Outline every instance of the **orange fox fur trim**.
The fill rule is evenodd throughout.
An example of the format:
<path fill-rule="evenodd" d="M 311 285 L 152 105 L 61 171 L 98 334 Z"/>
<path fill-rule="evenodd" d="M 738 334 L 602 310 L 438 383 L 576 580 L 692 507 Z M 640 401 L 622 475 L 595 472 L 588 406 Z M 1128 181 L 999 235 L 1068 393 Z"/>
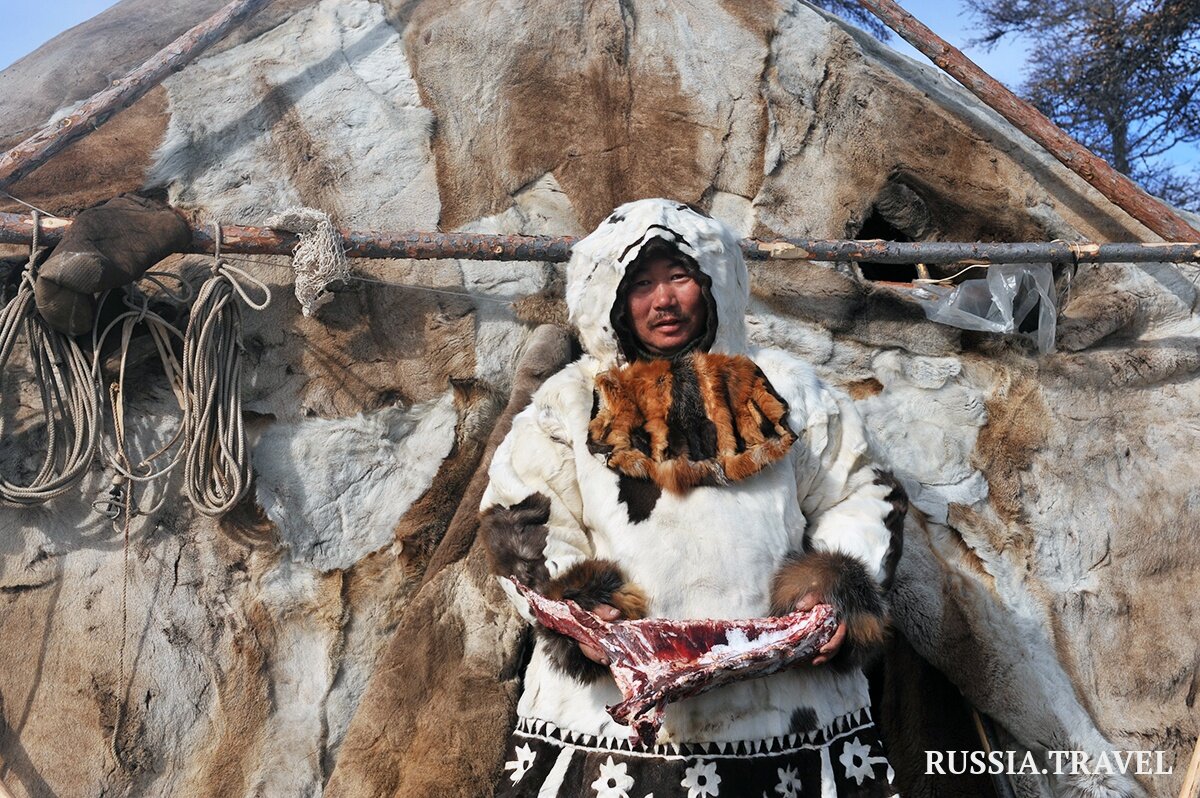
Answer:
<path fill-rule="evenodd" d="M 666 490 L 679 495 L 699 485 L 720 485 L 748 478 L 786 455 L 796 436 L 787 423 L 788 407 L 753 361 L 744 356 L 696 353 L 674 362 L 660 359 L 641 361 L 607 371 L 597 376 L 598 410 L 589 427 L 589 441 L 601 451 L 608 451 L 608 466 L 634 478 L 649 479 Z M 671 428 L 672 404 L 683 390 L 695 390 L 715 434 L 711 455 L 695 459 L 694 452 L 673 450 L 672 439 L 686 438 L 688 431 Z M 694 388 L 676 382 L 694 380 Z"/>

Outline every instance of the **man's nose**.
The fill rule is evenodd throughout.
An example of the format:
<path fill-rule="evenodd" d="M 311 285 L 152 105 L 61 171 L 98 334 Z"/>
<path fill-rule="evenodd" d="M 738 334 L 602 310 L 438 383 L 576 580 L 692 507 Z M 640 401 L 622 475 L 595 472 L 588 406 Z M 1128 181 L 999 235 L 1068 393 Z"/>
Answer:
<path fill-rule="evenodd" d="M 653 307 L 656 309 L 662 309 L 673 308 L 678 305 L 678 301 L 674 287 L 670 282 L 664 282 L 658 284 L 655 288 L 652 297 Z"/>

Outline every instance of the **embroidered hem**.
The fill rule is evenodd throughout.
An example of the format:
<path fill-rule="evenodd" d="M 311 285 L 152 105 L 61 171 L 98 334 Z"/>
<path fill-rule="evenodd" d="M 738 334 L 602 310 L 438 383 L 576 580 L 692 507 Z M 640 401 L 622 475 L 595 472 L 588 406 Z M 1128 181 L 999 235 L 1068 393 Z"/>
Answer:
<path fill-rule="evenodd" d="M 864 709 L 842 716 L 823 729 L 760 740 L 669 744 L 645 750 L 633 749 L 627 740 L 578 734 L 541 720 L 522 718 L 509 740 L 504 771 L 496 786 L 496 797 L 535 796 L 542 798 L 639 798 L 652 793 L 655 797 L 717 798 L 721 795 L 769 795 L 784 798 L 812 795 L 864 798 L 889 798 L 897 794 L 892 784 L 895 777 L 868 709 Z"/>

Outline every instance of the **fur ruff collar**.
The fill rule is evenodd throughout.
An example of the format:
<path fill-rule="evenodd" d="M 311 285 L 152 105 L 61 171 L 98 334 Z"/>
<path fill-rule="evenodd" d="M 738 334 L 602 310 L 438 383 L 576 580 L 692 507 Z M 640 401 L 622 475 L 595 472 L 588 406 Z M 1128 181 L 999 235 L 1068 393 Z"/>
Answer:
<path fill-rule="evenodd" d="M 698 352 L 671 360 L 648 360 L 610 369 L 597 376 L 593 413 L 589 428 L 589 450 L 605 454 L 608 466 L 629 477 L 650 480 L 663 489 L 680 495 L 699 485 L 722 485 L 748 478 L 786 455 L 796 436 L 787 423 L 788 407 L 755 363 L 747 357 Z"/>

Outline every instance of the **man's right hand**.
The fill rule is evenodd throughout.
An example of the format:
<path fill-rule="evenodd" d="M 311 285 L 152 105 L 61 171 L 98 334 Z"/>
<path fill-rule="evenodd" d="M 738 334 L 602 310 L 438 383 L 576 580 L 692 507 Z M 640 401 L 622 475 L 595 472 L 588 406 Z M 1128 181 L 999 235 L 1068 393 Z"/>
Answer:
<path fill-rule="evenodd" d="M 620 610 L 610 604 L 597 604 L 590 609 L 591 612 L 606 622 L 614 622 L 623 618 Z M 606 654 L 599 649 L 580 642 L 579 646 L 580 650 L 588 659 L 605 666 L 609 665 L 609 660 Z"/>

